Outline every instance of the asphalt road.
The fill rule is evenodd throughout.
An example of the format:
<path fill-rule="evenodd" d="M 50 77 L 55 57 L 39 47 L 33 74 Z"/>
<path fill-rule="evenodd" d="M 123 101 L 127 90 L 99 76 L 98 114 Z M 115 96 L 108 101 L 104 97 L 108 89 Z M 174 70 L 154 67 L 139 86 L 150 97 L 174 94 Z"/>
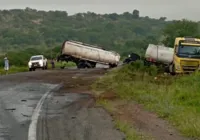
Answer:
<path fill-rule="evenodd" d="M 72 69 L 66 69 L 64 70 L 50 70 L 29 72 L 9 75 L 0 77 L 0 140 L 103 140 L 121 140 L 125 137 L 122 133 L 115 129 L 111 117 L 101 108 L 94 107 L 94 100 L 90 94 L 83 94 L 83 92 L 88 92 L 88 86 L 94 81 L 96 76 L 102 75 L 105 70 L 101 69 L 80 70 Z"/>
<path fill-rule="evenodd" d="M 33 83 L 29 82 L 25 83 L 17 83 L 14 82 L 10 83 L 1 83 L 0 86 L 0 136 L 0 140 L 27 140 L 28 133 L 29 127 L 30 122 L 33 111 L 41 97 L 46 93 L 48 92 L 55 87 L 55 85 L 49 84 Z"/>

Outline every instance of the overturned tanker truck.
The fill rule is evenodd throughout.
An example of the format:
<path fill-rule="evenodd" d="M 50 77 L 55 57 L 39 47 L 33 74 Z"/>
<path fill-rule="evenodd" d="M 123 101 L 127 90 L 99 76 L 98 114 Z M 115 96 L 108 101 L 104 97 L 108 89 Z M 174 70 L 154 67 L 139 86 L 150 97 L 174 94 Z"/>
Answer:
<path fill-rule="evenodd" d="M 117 53 L 113 51 L 108 51 L 102 48 L 80 42 L 74 41 L 68 41 L 68 40 L 64 42 L 61 49 L 61 54 L 57 57 L 57 61 L 64 61 L 68 62 L 69 61 L 74 62 L 77 66 L 77 68 L 95 68 L 97 63 L 103 64 L 105 65 L 109 65 L 109 68 L 113 68 L 117 66 L 120 60 L 120 55 Z"/>

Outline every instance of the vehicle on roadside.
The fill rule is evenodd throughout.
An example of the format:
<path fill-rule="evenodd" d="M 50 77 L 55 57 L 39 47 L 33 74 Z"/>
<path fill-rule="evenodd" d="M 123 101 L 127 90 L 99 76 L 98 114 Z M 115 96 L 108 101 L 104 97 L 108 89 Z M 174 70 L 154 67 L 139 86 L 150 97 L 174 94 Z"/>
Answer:
<path fill-rule="evenodd" d="M 129 54 L 127 58 L 123 61 L 123 64 L 128 64 L 132 62 L 134 62 L 141 59 L 141 58 L 138 54 L 134 53 L 130 53 L 132 54 Z"/>
<path fill-rule="evenodd" d="M 48 68 L 48 65 L 47 58 L 46 58 L 42 55 L 34 55 L 36 56 L 31 56 L 31 57 L 28 63 L 29 71 L 35 71 L 35 69 L 40 68 L 42 68 L 44 70 Z"/>
<path fill-rule="evenodd" d="M 120 55 L 117 53 L 113 51 L 109 51 L 93 45 L 86 44 L 81 42 L 73 41 L 65 41 L 62 46 L 61 50 L 61 54 L 58 56 L 57 61 L 64 61 L 68 62 L 69 61 L 74 62 L 77 66 L 77 68 L 95 68 L 97 63 L 107 65 L 111 68 L 117 67 L 120 60 Z"/>
<path fill-rule="evenodd" d="M 176 37 L 174 43 L 174 47 L 172 48 L 164 46 L 159 45 L 149 44 L 148 48 L 147 48 L 145 56 L 146 62 L 148 62 L 150 64 L 160 65 L 166 67 L 169 73 L 170 73 L 173 75 L 180 73 L 189 73 L 193 72 L 197 70 L 199 71 L 200 69 L 200 40 L 199 38 L 185 37 Z"/>

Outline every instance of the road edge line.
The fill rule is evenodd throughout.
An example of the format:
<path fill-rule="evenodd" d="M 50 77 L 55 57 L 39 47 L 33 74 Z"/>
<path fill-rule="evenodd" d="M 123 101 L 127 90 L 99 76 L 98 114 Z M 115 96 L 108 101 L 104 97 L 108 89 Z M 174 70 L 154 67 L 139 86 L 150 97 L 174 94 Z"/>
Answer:
<path fill-rule="evenodd" d="M 28 140 L 37 140 L 37 127 L 38 119 L 40 115 L 41 108 L 45 100 L 49 95 L 53 93 L 54 90 L 59 89 L 62 85 L 63 84 L 58 84 L 60 85 L 57 85 L 49 91 L 44 94 L 41 98 L 37 104 L 36 108 L 34 110 L 32 115 L 31 120 L 29 127 L 28 134 Z"/>

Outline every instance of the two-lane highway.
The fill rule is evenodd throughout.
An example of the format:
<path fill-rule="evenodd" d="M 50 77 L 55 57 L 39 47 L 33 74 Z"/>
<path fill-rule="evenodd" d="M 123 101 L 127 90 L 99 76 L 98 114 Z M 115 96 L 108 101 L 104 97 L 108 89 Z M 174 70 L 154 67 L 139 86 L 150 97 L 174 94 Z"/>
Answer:
<path fill-rule="evenodd" d="M 96 78 L 103 75 L 107 70 L 99 68 L 95 69 L 91 69 L 79 70 L 75 69 L 53 70 L 38 71 L 15 74 L 4 76 L 0 76 L 0 140 L 58 140 L 103 140 L 121 140 L 125 137 L 122 133 L 115 129 L 111 118 L 108 113 L 101 108 L 96 108 L 93 97 L 91 95 L 90 86 Z"/>

